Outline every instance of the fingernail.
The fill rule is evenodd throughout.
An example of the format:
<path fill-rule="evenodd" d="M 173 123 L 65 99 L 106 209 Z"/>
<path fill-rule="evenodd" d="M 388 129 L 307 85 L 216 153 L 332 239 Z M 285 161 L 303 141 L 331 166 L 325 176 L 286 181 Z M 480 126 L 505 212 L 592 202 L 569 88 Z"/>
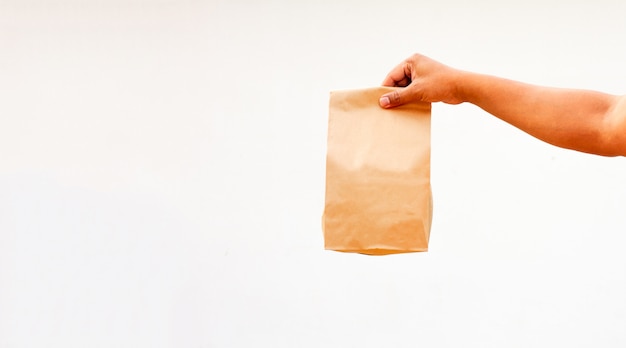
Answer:
<path fill-rule="evenodd" d="M 379 101 L 380 105 L 385 108 L 386 107 L 390 105 L 390 101 L 388 97 L 386 96 L 384 96 L 379 99 Z"/>

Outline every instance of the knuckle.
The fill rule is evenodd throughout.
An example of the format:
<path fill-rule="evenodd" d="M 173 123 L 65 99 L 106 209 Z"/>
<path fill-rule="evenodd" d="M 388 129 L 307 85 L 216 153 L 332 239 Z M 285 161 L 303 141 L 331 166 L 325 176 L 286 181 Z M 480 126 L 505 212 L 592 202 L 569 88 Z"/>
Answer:
<path fill-rule="evenodd" d="M 400 102 L 401 96 L 400 98 L 400 93 L 397 91 L 393 91 L 389 97 L 390 97 L 390 101 L 392 104 L 396 104 Z"/>
<path fill-rule="evenodd" d="M 410 61 L 414 62 L 419 60 L 422 56 L 422 55 L 418 53 L 414 53 L 414 55 L 413 53 L 409 59 Z"/>

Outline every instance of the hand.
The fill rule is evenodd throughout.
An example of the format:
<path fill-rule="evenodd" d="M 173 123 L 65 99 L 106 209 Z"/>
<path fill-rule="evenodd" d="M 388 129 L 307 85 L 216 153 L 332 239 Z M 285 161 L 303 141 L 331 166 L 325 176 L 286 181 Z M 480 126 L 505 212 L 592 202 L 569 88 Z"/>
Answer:
<path fill-rule="evenodd" d="M 414 54 L 396 67 L 389 73 L 383 82 L 383 86 L 398 87 L 406 87 L 395 91 L 382 95 L 379 102 L 382 108 L 390 108 L 402 105 L 411 101 L 434 102 L 444 102 L 450 104 L 458 104 L 463 102 L 458 89 L 458 84 L 464 72 L 449 67 L 422 55 Z"/>

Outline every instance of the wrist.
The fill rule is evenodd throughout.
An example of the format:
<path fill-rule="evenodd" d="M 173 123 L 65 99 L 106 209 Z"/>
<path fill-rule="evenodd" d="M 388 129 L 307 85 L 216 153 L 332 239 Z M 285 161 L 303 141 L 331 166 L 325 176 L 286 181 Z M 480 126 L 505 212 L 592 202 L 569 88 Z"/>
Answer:
<path fill-rule="evenodd" d="M 475 93 L 473 92 L 475 88 L 472 82 L 477 78 L 476 74 L 467 71 L 457 70 L 453 76 L 452 80 L 452 84 L 453 98 L 456 104 L 467 102 L 472 102 Z"/>

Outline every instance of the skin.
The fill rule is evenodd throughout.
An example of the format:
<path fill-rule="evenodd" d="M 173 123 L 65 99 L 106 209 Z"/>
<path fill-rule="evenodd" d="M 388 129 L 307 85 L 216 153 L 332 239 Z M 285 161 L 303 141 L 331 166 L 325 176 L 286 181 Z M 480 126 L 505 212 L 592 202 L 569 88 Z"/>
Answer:
<path fill-rule="evenodd" d="M 456 104 L 467 102 L 474 104 L 491 114 L 541 140 L 559 147 L 605 156 L 626 156 L 626 96 L 618 96 L 587 90 L 555 88 L 533 85 L 492 76 L 454 69 L 422 55 L 414 54 L 393 69 L 382 82 L 384 86 L 406 87 L 381 96 L 380 105 L 384 108 L 392 108 L 412 101 L 437 102 Z"/>

